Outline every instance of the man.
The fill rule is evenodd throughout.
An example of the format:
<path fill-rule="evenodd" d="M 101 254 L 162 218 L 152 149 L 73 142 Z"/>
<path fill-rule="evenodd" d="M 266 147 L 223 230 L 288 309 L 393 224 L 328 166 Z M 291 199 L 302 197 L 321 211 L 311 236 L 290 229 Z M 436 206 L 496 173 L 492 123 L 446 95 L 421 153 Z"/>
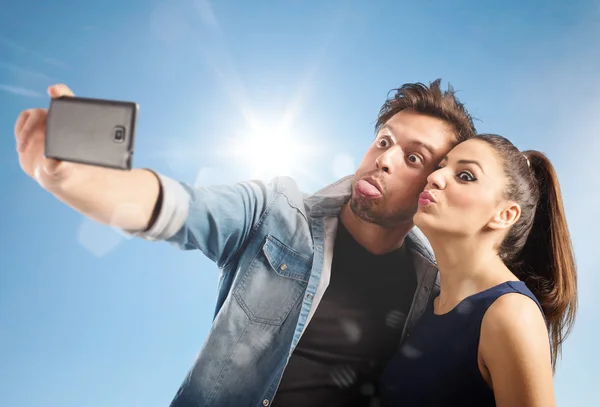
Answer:
<path fill-rule="evenodd" d="M 166 240 L 184 249 L 199 249 L 222 269 L 213 326 L 196 361 L 172 402 L 172 407 L 311 406 L 360 406 L 376 393 L 377 377 L 404 337 L 408 336 L 435 288 L 437 271 L 431 254 L 413 227 L 412 218 L 427 177 L 453 145 L 475 134 L 471 118 L 451 90 L 441 91 L 439 79 L 429 85 L 405 84 L 381 108 L 376 127 L 376 137 L 353 177 L 347 177 L 311 196 L 303 195 L 291 178 L 276 178 L 270 183 L 251 181 L 229 186 L 193 188 L 143 168 L 127 172 L 45 159 L 43 153 L 46 110 L 35 109 L 22 112 L 15 127 L 20 162 L 23 170 L 56 197 L 92 219 L 112 225 L 149 240 Z M 73 96 L 63 84 L 49 88 L 50 97 Z"/>

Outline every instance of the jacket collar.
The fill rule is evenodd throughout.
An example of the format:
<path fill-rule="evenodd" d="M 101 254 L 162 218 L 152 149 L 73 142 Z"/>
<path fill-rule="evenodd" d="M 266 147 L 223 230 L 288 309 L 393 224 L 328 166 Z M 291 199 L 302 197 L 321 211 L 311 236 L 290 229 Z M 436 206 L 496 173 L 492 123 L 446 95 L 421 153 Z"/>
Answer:
<path fill-rule="evenodd" d="M 343 205 L 349 200 L 351 192 L 353 175 L 349 175 L 323 188 L 305 199 L 305 204 L 312 217 L 338 216 Z M 436 262 L 432 250 L 430 243 L 420 229 L 415 226 L 409 233 L 405 239 L 408 244 L 408 248 L 418 252 L 427 261 L 435 266 Z"/>

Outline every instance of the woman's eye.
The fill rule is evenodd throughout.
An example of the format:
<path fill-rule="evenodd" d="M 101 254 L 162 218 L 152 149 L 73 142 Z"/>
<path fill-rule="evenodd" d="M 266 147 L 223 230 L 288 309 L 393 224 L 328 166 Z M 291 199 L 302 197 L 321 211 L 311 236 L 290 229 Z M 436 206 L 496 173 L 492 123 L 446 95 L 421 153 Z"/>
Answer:
<path fill-rule="evenodd" d="M 409 154 L 408 156 L 408 160 L 412 163 L 413 163 L 417 164 L 422 162 L 422 158 L 419 155 L 415 154 Z"/>
<path fill-rule="evenodd" d="M 476 180 L 476 179 L 472 174 L 467 171 L 462 171 L 457 175 L 459 179 L 463 180 L 461 181 L 471 182 Z"/>

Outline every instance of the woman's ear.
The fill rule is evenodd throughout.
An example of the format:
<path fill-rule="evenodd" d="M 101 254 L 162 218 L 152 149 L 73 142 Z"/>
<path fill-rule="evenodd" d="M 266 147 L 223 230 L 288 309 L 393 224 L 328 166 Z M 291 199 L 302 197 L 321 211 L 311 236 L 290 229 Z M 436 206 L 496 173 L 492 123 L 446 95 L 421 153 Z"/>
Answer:
<path fill-rule="evenodd" d="M 498 212 L 494 216 L 489 222 L 487 226 L 492 229 L 496 230 L 507 229 L 516 223 L 520 217 L 521 211 L 520 206 L 515 202 L 510 201 L 505 204 L 499 208 Z"/>

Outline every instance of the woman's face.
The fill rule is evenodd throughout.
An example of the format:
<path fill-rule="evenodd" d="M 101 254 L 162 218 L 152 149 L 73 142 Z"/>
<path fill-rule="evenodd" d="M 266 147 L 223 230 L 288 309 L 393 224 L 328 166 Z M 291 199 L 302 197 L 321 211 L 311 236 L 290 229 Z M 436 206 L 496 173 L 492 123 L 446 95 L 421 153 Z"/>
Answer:
<path fill-rule="evenodd" d="M 418 210 L 414 218 L 414 223 L 430 238 L 437 235 L 473 236 L 490 229 L 507 228 L 515 222 L 521 212 L 517 204 L 506 201 L 504 194 L 506 180 L 501 159 L 490 145 L 483 140 L 473 139 L 457 145 L 441 162 L 439 168 L 428 177 L 425 189 L 420 197 Z"/>

